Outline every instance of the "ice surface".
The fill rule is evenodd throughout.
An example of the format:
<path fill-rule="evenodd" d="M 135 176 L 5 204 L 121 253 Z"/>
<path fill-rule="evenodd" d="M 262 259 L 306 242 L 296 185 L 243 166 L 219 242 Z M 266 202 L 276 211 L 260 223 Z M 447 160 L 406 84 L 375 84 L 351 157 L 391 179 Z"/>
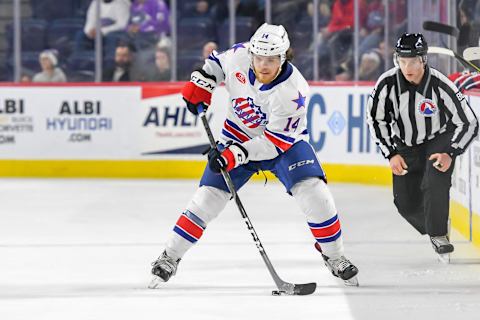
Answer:
<path fill-rule="evenodd" d="M 419 235 L 395 212 L 390 188 L 337 184 L 331 185 L 341 219 L 347 257 L 358 266 L 360 287 L 347 287 L 330 275 L 313 246 L 312 237 L 294 200 L 286 194 L 280 184 L 270 182 L 265 186 L 261 183 L 249 183 L 239 194 L 268 254 L 280 276 L 286 281 L 297 283 L 316 281 L 319 287 L 312 296 L 271 296 L 271 291 L 276 289 L 234 203 L 230 203 L 220 217 L 209 225 L 202 239 L 182 260 L 177 275 L 159 290 L 148 290 L 150 264 L 161 252 L 175 222 L 197 185 L 197 181 L 122 180 L 0 179 L 0 320 L 127 319 L 330 319 L 458 319 L 463 316 L 478 317 L 480 310 L 480 254 L 455 233 L 452 240 L 456 248 L 450 265 L 439 263 L 427 238 Z"/>

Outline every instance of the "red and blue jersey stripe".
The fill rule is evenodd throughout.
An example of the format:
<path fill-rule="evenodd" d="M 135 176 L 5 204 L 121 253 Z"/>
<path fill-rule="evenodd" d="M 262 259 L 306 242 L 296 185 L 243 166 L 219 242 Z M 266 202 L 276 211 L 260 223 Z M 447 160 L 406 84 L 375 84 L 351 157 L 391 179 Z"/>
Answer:
<path fill-rule="evenodd" d="M 251 137 L 241 129 L 238 125 L 231 121 L 227 119 L 224 123 L 224 127 L 222 130 L 222 134 L 226 137 L 237 142 L 242 143 L 247 141 L 251 139 Z"/>
<path fill-rule="evenodd" d="M 275 132 L 265 129 L 264 133 L 267 139 L 271 141 L 274 145 L 284 152 L 286 151 L 294 144 L 295 140 L 294 138 Z"/>
<path fill-rule="evenodd" d="M 308 222 L 311 231 L 317 242 L 321 243 L 332 242 L 338 239 L 341 235 L 341 229 L 340 222 L 337 214 L 335 216 L 328 220 L 321 223 L 312 223 Z"/>
<path fill-rule="evenodd" d="M 195 243 L 199 240 L 203 233 L 206 227 L 206 225 L 204 221 L 189 210 L 185 210 L 179 218 L 174 228 L 174 232 L 175 232 L 182 237 L 191 243 Z"/>

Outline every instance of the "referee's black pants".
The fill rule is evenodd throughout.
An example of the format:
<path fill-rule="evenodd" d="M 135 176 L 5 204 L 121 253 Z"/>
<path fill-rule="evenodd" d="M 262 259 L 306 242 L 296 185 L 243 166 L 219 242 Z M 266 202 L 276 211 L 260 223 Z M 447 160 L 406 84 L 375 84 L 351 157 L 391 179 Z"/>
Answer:
<path fill-rule="evenodd" d="M 454 166 L 454 158 L 449 169 L 445 172 L 441 172 L 432 166 L 435 160 L 428 160 L 429 156 L 435 153 L 441 153 L 445 151 L 451 143 L 452 133 L 443 133 L 437 137 L 418 146 L 410 147 L 406 146 L 399 141 L 396 141 L 398 153 L 403 157 L 408 167 L 406 175 L 402 176 L 393 175 L 393 186 L 394 202 L 399 212 L 418 232 L 432 236 L 442 236 L 447 234 L 448 230 L 449 204 L 449 195 L 451 184 L 451 178 Z"/>

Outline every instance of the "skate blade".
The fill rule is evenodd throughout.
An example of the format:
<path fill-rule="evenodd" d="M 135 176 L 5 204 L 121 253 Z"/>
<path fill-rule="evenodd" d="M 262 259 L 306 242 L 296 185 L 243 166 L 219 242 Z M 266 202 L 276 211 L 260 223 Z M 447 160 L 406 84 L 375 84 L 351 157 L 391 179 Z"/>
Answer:
<path fill-rule="evenodd" d="M 160 283 L 164 283 L 163 279 L 159 278 L 161 277 L 154 276 L 148 286 L 149 289 L 156 289 L 162 284 Z"/>
<path fill-rule="evenodd" d="M 438 258 L 439 262 L 443 263 L 444 264 L 449 264 L 450 262 L 450 253 L 446 253 L 444 254 L 438 254 Z"/>
<path fill-rule="evenodd" d="M 357 276 L 355 276 L 347 280 L 343 280 L 345 285 L 348 286 L 358 287 L 359 285 L 359 284 Z"/>

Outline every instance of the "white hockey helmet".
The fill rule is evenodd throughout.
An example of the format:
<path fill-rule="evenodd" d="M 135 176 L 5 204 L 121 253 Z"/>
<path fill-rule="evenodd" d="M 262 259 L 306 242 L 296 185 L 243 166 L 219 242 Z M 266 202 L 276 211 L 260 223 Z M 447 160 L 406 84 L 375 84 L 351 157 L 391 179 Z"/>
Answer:
<path fill-rule="evenodd" d="M 250 40 L 250 47 L 249 49 L 250 53 L 261 56 L 274 56 L 279 55 L 281 59 L 281 64 L 282 66 L 286 59 L 286 53 L 290 46 L 290 42 L 287 33 L 285 29 L 282 25 L 272 25 L 265 23 L 259 27 Z"/>

